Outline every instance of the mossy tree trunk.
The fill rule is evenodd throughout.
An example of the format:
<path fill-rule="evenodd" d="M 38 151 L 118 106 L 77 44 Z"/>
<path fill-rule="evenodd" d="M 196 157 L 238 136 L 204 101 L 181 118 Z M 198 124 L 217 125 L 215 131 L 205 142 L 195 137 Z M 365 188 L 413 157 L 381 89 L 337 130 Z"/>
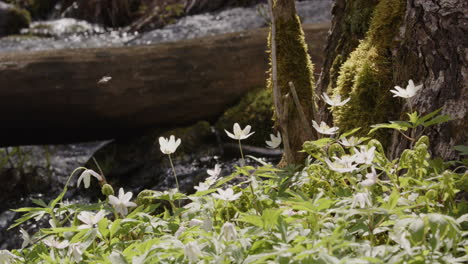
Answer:
<path fill-rule="evenodd" d="M 335 0 L 332 11 L 333 17 L 330 34 L 328 37 L 325 49 L 325 56 L 323 64 L 322 73 L 317 82 L 316 94 L 321 95 L 323 93 L 332 94 L 338 78 L 341 65 L 348 59 L 351 52 L 355 50 L 361 40 L 363 40 L 368 30 L 373 11 L 379 0 Z M 328 124 L 332 124 L 332 117 L 331 112 L 326 109 L 327 107 L 323 100 L 317 100 L 318 110 L 318 118 Z"/>
<path fill-rule="evenodd" d="M 468 144 L 468 119 L 467 115 L 468 107 L 468 0 L 408 0 L 407 9 L 403 19 L 402 26 L 396 38 L 400 40 L 397 46 L 391 51 L 395 58 L 394 71 L 394 80 L 397 85 L 404 86 L 409 78 L 425 86 L 412 100 L 413 107 L 422 114 L 426 114 L 442 107 L 442 113 L 450 115 L 455 120 L 433 127 L 423 132 L 431 138 L 431 149 L 433 153 L 445 159 L 455 159 L 457 155 L 453 149 L 454 145 Z M 394 137 L 393 143 L 390 150 L 395 155 L 408 146 L 408 142 L 400 137 Z"/>
<path fill-rule="evenodd" d="M 304 153 L 299 152 L 302 148 L 304 142 L 313 138 L 311 127 L 311 123 L 314 113 L 314 94 L 313 89 L 314 85 L 313 68 L 310 57 L 307 52 L 307 46 L 299 18 L 296 12 L 294 0 L 277 0 L 271 2 L 273 19 L 272 30 L 275 38 L 270 37 L 270 41 L 272 69 L 269 82 L 269 86 L 273 91 L 275 106 L 275 126 L 282 132 L 285 151 L 280 166 L 288 164 L 300 164 L 304 161 L 305 157 Z"/>
<path fill-rule="evenodd" d="M 468 91 L 468 51 L 467 47 L 468 21 L 468 2 L 464 0 L 336 0 L 333 11 L 334 15 L 331 34 L 327 44 L 323 71 L 317 89 L 317 93 L 328 92 L 352 98 L 348 105 L 333 113 L 333 119 L 342 131 L 360 126 L 365 134 L 371 124 L 407 118 L 404 113 L 409 111 L 406 101 L 393 97 L 389 91 L 394 85 L 405 86 L 410 78 L 417 84 L 424 84 L 423 88 L 412 100 L 412 106 L 423 115 L 442 107 L 442 113 L 451 115 L 455 120 L 424 131 L 431 139 L 432 153 L 447 159 L 455 158 L 454 145 L 466 144 Z M 391 137 L 390 132 L 379 135 L 388 147 L 388 152 L 394 156 L 410 145 L 408 141 L 395 134 Z M 320 118 L 324 120 L 331 119 L 322 103 L 320 107 Z"/>

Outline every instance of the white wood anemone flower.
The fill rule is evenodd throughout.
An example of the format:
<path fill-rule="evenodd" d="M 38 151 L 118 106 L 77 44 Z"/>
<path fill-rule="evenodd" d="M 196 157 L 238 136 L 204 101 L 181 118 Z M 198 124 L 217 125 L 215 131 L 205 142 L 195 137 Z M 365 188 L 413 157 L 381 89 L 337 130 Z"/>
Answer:
<path fill-rule="evenodd" d="M 82 256 L 83 252 L 82 249 L 82 245 L 79 243 L 74 243 L 69 245 L 68 255 L 71 256 L 72 260 L 73 260 L 77 263 L 80 263 L 82 260 Z"/>
<path fill-rule="evenodd" d="M 123 189 L 124 188 L 120 188 L 118 197 L 111 195 L 109 195 L 109 202 L 115 209 L 115 210 L 123 216 L 126 216 L 128 213 L 128 207 L 136 207 L 137 205 L 129 200 L 132 198 L 133 194 L 134 193 L 130 192 L 125 193 Z"/>
<path fill-rule="evenodd" d="M 77 186 L 79 187 L 82 180 L 84 183 L 84 187 L 89 189 L 91 177 L 92 176 L 99 180 L 100 181 L 104 180 L 103 179 L 101 175 L 94 171 L 89 169 L 85 169 L 79 177 L 77 181 Z"/>
<path fill-rule="evenodd" d="M 325 93 L 323 93 L 322 96 L 323 99 L 328 105 L 333 106 L 342 106 L 346 104 L 351 98 L 348 98 L 342 101 L 340 95 L 335 95 L 331 98 Z"/>
<path fill-rule="evenodd" d="M 221 166 L 218 164 L 216 164 L 214 169 L 213 170 L 209 169 L 207 170 L 207 174 L 211 176 L 209 177 L 214 180 L 216 180 L 219 176 L 221 172 Z"/>
<path fill-rule="evenodd" d="M 252 126 L 248 125 L 243 129 L 241 129 L 239 124 L 237 123 L 235 123 L 233 127 L 233 134 L 228 131 L 225 129 L 226 134 L 232 139 L 241 140 L 245 139 L 249 137 L 253 134 L 256 132 L 249 133 L 251 129 L 251 127 Z"/>
<path fill-rule="evenodd" d="M 30 236 L 27 232 L 27 231 L 21 228 L 20 231 L 23 241 L 21 248 L 22 249 L 23 249 L 29 245 L 29 244 L 33 244 L 34 242 Z"/>
<path fill-rule="evenodd" d="M 278 131 L 276 136 L 272 134 L 270 134 L 271 141 L 266 141 L 267 146 L 272 149 L 278 148 L 279 146 L 282 142 L 282 140 L 280 132 Z"/>
<path fill-rule="evenodd" d="M 371 186 L 377 183 L 378 177 L 378 176 L 374 168 L 373 167 L 371 168 L 372 172 L 371 173 L 367 173 L 366 175 L 366 179 L 361 182 L 361 185 L 366 187 Z"/>
<path fill-rule="evenodd" d="M 348 138 L 343 138 L 339 141 L 343 146 L 348 147 L 354 147 L 360 144 L 363 140 L 357 137 L 351 136 L 351 137 L 347 139 Z"/>
<path fill-rule="evenodd" d="M 19 260 L 24 261 L 24 259 L 17 256 L 10 252 L 11 251 L 5 250 L 0 250 L 0 263 L 6 263 L 4 264 L 13 263 L 17 263 L 13 261 Z"/>
<path fill-rule="evenodd" d="M 81 225 L 77 228 L 79 229 L 88 229 L 96 227 L 97 224 L 105 217 L 106 213 L 104 210 L 101 210 L 97 213 L 95 213 L 86 211 L 80 212 L 80 213 L 77 218 L 82 222 L 85 224 Z"/>
<path fill-rule="evenodd" d="M 326 123 L 322 121 L 320 125 L 320 127 L 315 120 L 312 120 L 313 125 L 314 129 L 316 129 L 319 133 L 327 135 L 331 135 L 336 134 L 339 129 L 338 127 L 329 127 Z"/>
<path fill-rule="evenodd" d="M 331 170 L 341 173 L 352 172 L 358 169 L 357 164 L 353 164 L 354 160 L 354 157 L 350 156 L 346 157 L 344 156 L 340 159 L 334 156 L 335 161 L 333 162 L 329 160 L 331 159 L 325 158 L 326 165 L 327 164 Z"/>
<path fill-rule="evenodd" d="M 374 146 L 367 150 L 365 146 L 361 146 L 360 149 L 360 151 L 355 148 L 354 149 L 354 150 L 356 154 L 354 155 L 355 159 L 355 162 L 361 164 L 365 164 L 369 165 L 373 163 L 372 162 L 375 156 L 375 150 L 376 148 Z"/>
<path fill-rule="evenodd" d="M 390 90 L 390 92 L 394 93 L 394 97 L 410 98 L 416 95 L 417 92 L 421 89 L 423 85 L 422 84 L 417 86 L 415 86 L 413 80 L 410 79 L 406 88 L 407 89 L 404 89 L 399 86 L 394 86 L 395 90 Z"/>
<path fill-rule="evenodd" d="M 171 135 L 169 139 L 162 137 L 159 138 L 160 149 L 162 153 L 169 155 L 175 152 L 178 147 L 181 143 L 181 139 L 180 138 L 176 140 L 174 135 Z"/>
<path fill-rule="evenodd" d="M 212 195 L 214 198 L 226 201 L 233 201 L 238 199 L 242 194 L 241 192 L 234 194 L 234 192 L 232 188 L 225 189 L 227 190 L 217 189 L 217 192 L 219 193 L 213 193 Z"/>
<path fill-rule="evenodd" d="M 227 241 L 232 241 L 237 239 L 237 232 L 234 224 L 230 223 L 231 222 L 227 222 L 225 223 L 224 223 L 221 229 L 221 236 Z"/>
<path fill-rule="evenodd" d="M 369 194 L 366 192 L 361 192 L 353 195 L 353 200 L 351 206 L 351 208 L 355 208 L 358 206 L 362 209 L 366 208 L 367 206 L 371 207 L 372 205 Z"/>
<path fill-rule="evenodd" d="M 68 247 L 69 245 L 69 244 L 68 240 L 61 241 L 56 240 L 52 237 L 47 237 L 47 238 L 42 240 L 43 243 L 50 247 L 58 249 L 62 249 Z"/>

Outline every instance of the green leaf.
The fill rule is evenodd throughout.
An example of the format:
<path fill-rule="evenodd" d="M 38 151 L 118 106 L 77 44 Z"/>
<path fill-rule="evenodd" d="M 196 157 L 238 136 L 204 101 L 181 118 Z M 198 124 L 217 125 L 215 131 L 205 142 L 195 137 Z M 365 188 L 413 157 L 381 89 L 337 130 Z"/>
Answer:
<path fill-rule="evenodd" d="M 236 175 L 233 174 L 227 177 L 222 178 L 221 180 L 218 180 L 214 186 L 216 188 L 220 187 L 221 186 L 226 183 L 235 178 Z"/>
<path fill-rule="evenodd" d="M 372 129 L 370 130 L 368 134 L 371 134 L 377 130 L 382 128 L 386 128 L 399 130 L 406 131 L 408 128 L 408 126 L 402 126 L 401 124 L 395 123 L 394 122 L 396 121 L 392 121 L 392 123 L 388 124 L 388 123 L 372 125 Z M 409 124 L 411 126 L 408 122 L 405 123 Z"/>
<path fill-rule="evenodd" d="M 262 228 L 266 230 L 270 230 L 278 223 L 278 219 L 283 211 L 282 209 L 274 209 L 270 208 L 264 210 L 261 216 L 245 214 L 242 214 L 238 221 L 249 223 L 255 226 Z"/>
<path fill-rule="evenodd" d="M 121 224 L 122 219 L 118 219 L 116 220 L 112 223 L 112 224 L 110 228 L 110 236 L 113 237 L 114 237 L 118 230 L 119 231 L 121 227 L 120 223 Z"/>
<path fill-rule="evenodd" d="M 56 228 L 48 228 L 46 229 L 44 228 L 40 230 L 45 234 L 58 234 L 66 232 L 74 232 L 78 231 L 78 228 L 76 227 L 60 227 Z"/>
<path fill-rule="evenodd" d="M 48 207 L 46 203 L 41 199 L 31 199 L 31 201 L 35 204 L 45 208 Z"/>
<path fill-rule="evenodd" d="M 347 137 L 357 132 L 361 129 L 361 127 L 357 127 L 359 128 L 356 128 L 352 130 L 346 132 L 342 134 L 339 138 L 340 139 Z"/>
<path fill-rule="evenodd" d="M 410 123 L 406 121 L 390 121 L 391 124 L 396 124 L 404 128 L 414 128 L 414 126 Z"/>
<path fill-rule="evenodd" d="M 327 145 L 332 142 L 333 142 L 333 139 L 329 138 L 324 138 L 320 139 L 314 141 L 310 141 L 314 144 L 319 147 L 323 147 Z"/>
<path fill-rule="evenodd" d="M 67 187 L 64 188 L 64 189 L 57 198 L 50 202 L 48 207 L 53 209 L 58 202 L 62 200 L 62 199 L 66 193 L 67 191 Z"/>
<path fill-rule="evenodd" d="M 454 119 L 449 116 L 450 115 L 440 115 L 422 124 L 424 127 L 428 127 L 434 125 L 445 122 L 452 120 Z"/>
<path fill-rule="evenodd" d="M 439 113 L 442 109 L 443 108 L 440 108 L 436 110 L 418 119 L 415 125 L 415 126 L 419 126 L 420 125 L 434 116 Z"/>
<path fill-rule="evenodd" d="M 409 121 L 414 125 L 416 125 L 417 121 L 418 123 L 419 116 L 417 112 L 416 111 L 412 113 L 410 114 L 411 113 L 407 113 L 408 117 L 409 117 Z"/>
<path fill-rule="evenodd" d="M 37 222 L 38 221 L 46 214 L 46 212 L 42 210 L 39 210 L 35 212 L 30 212 L 24 215 L 20 218 L 15 220 L 15 224 L 11 225 L 8 229 L 9 230 L 29 220 L 34 218 Z M 37 208 L 35 209 L 39 209 L 41 208 Z M 22 209 L 24 209 L 23 207 Z"/>
<path fill-rule="evenodd" d="M 109 224 L 109 220 L 107 218 L 100 219 L 102 220 L 98 222 L 98 229 L 100 233 L 101 233 L 103 237 L 107 237 L 108 233 L 109 235 L 109 230 L 108 228 Z"/>
<path fill-rule="evenodd" d="M 277 228 L 280 232 L 281 233 L 281 237 L 284 243 L 288 243 L 287 236 L 287 224 L 284 220 L 282 216 L 281 215 L 278 217 Z"/>
<path fill-rule="evenodd" d="M 459 154 L 461 155 L 468 155 L 468 146 L 464 145 L 458 145 L 454 147 L 454 149 L 462 153 Z"/>
<path fill-rule="evenodd" d="M 197 197 L 201 197 L 211 193 L 216 192 L 217 189 L 207 189 L 209 190 L 202 191 L 198 191 L 194 194 L 191 196 Z"/>

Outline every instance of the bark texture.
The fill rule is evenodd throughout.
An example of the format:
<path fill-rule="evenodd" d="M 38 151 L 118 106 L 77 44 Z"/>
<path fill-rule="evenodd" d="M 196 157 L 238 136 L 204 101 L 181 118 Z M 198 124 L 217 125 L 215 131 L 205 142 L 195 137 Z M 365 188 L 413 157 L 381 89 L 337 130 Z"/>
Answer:
<path fill-rule="evenodd" d="M 278 94 L 274 95 L 276 101 L 275 105 L 276 127 L 282 132 L 284 147 L 284 154 L 280 166 L 288 164 L 302 164 L 306 155 L 300 151 L 304 142 L 312 139 L 311 126 L 311 120 L 313 119 L 314 99 L 314 93 L 313 89 L 314 85 L 313 66 L 309 55 L 307 51 L 308 48 L 304 38 L 304 33 L 301 26 L 300 20 L 296 13 L 295 4 L 295 0 L 278 0 L 274 1 L 272 10 L 275 27 L 275 38 Z M 270 89 L 274 89 L 274 74 L 271 74 L 269 83 Z M 294 83 L 294 89 L 297 93 L 296 97 L 291 87 L 290 82 Z M 303 112 L 306 118 L 300 117 Z"/>
<path fill-rule="evenodd" d="M 2 129 L 0 133 L 0 145 L 62 143 L 123 137 L 141 133 L 142 129 L 150 127 L 174 127 L 191 124 L 199 120 L 214 120 L 249 91 L 265 86 L 266 72 L 268 68 L 266 50 L 268 29 L 256 30 L 150 46 L 90 49 L 61 50 L 36 52 L 0 53 L 0 105 Z M 320 55 L 320 47 L 324 44 L 329 24 L 305 25 L 309 43 L 316 47 L 312 53 Z M 108 83 L 97 83 L 104 76 L 112 76 Z M 313 59 L 320 63 L 322 59 L 318 56 Z"/>
<path fill-rule="evenodd" d="M 348 59 L 351 52 L 359 45 L 359 41 L 364 38 L 368 30 L 373 11 L 379 0 L 336 0 L 333 6 L 332 11 L 333 18 L 330 32 L 325 49 L 325 55 L 322 69 L 322 73 L 317 82 L 316 92 L 319 96 L 325 93 L 331 94 L 337 82 L 341 65 Z M 318 109 L 318 118 L 328 124 L 332 124 L 332 117 L 331 112 L 326 110 L 327 106 L 322 99 L 317 101 Z"/>
<path fill-rule="evenodd" d="M 431 139 L 431 149 L 433 153 L 445 159 L 451 159 L 456 158 L 456 153 L 453 149 L 453 145 L 467 144 L 468 119 L 467 121 L 468 100 L 468 0 L 408 0 L 407 9 L 401 29 L 397 37 L 400 41 L 398 46 L 393 51 L 396 61 L 394 68 L 394 75 L 395 83 L 401 86 L 410 78 L 424 85 L 423 89 L 413 98 L 412 103 L 416 110 L 421 113 L 426 114 L 442 107 L 442 113 L 450 115 L 454 120 L 431 128 L 425 132 Z M 392 153 L 397 154 L 407 147 L 407 142 L 398 137 L 393 142 Z"/>
<path fill-rule="evenodd" d="M 454 145 L 466 144 L 468 91 L 468 16 L 468 2 L 464 0 L 373 0 L 337 0 L 333 9 L 332 31 L 328 39 L 323 70 L 317 88 L 317 93 L 328 92 L 339 93 L 346 97 L 343 91 L 360 91 L 358 97 L 364 100 L 355 101 L 351 100 L 345 108 L 360 109 L 347 112 L 356 114 L 356 118 L 346 118 L 348 114 L 338 111 L 338 119 L 334 115 L 335 120 L 339 122 L 357 120 L 360 116 L 373 115 L 382 111 L 388 111 L 388 107 L 382 107 L 376 104 L 369 109 L 361 108 L 355 104 L 362 105 L 364 101 L 374 102 L 376 97 L 370 96 L 372 87 L 379 87 L 379 93 L 386 93 L 395 85 L 406 87 L 408 80 L 413 79 L 416 83 L 425 85 L 411 101 L 413 108 L 423 115 L 442 107 L 442 113 L 451 115 L 455 120 L 428 129 L 423 133 L 430 137 L 432 153 L 445 159 L 456 158 L 456 153 L 453 149 Z M 385 117 L 385 120 L 372 120 L 372 122 L 387 122 L 396 118 L 407 120 L 405 113 L 410 111 L 406 100 L 387 96 L 394 106 L 387 116 L 380 114 L 376 118 Z M 380 138 L 387 142 L 388 151 L 393 157 L 409 146 L 409 142 L 395 133 L 392 138 L 384 136 Z M 330 121 L 331 117 L 322 102 L 320 108 L 320 119 Z M 389 16 L 395 9 L 397 1 L 404 4 L 404 13 Z M 384 85 L 374 80 L 386 80 Z M 369 8 L 360 13 L 362 7 Z"/>

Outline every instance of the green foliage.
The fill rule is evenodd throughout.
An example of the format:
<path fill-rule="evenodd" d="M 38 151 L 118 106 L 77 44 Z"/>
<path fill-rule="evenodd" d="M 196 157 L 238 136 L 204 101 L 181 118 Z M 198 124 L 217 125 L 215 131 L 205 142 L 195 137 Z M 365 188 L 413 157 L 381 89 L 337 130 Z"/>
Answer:
<path fill-rule="evenodd" d="M 407 138 L 412 141 L 417 140 L 422 134 L 427 127 L 453 120 L 449 115 L 437 114 L 443 109 L 441 108 L 428 114 L 421 116 L 418 112 L 408 113 L 409 121 L 390 121 L 390 123 L 377 124 L 371 126 L 372 128 L 369 132 L 369 134 L 373 133 L 378 130 L 384 128 L 394 129 L 401 132 Z M 414 138 L 404 134 L 402 131 L 407 131 L 410 130 L 411 134 Z"/>
<path fill-rule="evenodd" d="M 452 169 L 453 162 L 445 162 L 432 158 L 428 151 L 429 139 L 422 135 L 412 148 L 405 150 L 399 159 L 389 161 L 379 141 L 372 139 L 358 146 L 360 153 L 367 151 L 371 157 L 369 162 L 359 161 L 357 148 L 344 146 L 336 139 L 326 138 L 304 143 L 304 151 L 311 155 L 302 169 L 292 168 L 277 169 L 270 165 L 238 167 L 230 177 L 206 181 L 208 188 L 187 196 L 174 189 L 164 192 L 145 190 L 137 195 L 137 207 L 126 216 L 120 216 L 107 200 L 92 204 L 70 204 L 61 202 L 67 188 L 53 201 L 32 200 L 38 207 L 21 208 L 15 211 L 25 214 L 16 221 L 15 226 L 28 220 L 49 217 L 53 224 L 50 228 L 43 228 L 30 237 L 31 244 L 24 249 L 11 251 L 19 258 L 11 263 L 150 263 L 269 263 L 464 263 L 468 261 L 465 236 L 468 226 L 466 201 L 459 201 L 457 195 L 467 184 L 467 173 Z M 350 157 L 357 166 L 353 171 L 340 173 L 324 161 L 341 157 Z M 89 226 L 83 228 L 83 212 L 105 211 L 105 216 Z M 51 239 L 64 244 L 64 248 L 51 246 Z M 373 173 L 376 179 L 370 182 Z M 345 134 L 350 136 L 355 130 Z"/>

